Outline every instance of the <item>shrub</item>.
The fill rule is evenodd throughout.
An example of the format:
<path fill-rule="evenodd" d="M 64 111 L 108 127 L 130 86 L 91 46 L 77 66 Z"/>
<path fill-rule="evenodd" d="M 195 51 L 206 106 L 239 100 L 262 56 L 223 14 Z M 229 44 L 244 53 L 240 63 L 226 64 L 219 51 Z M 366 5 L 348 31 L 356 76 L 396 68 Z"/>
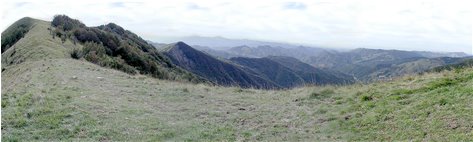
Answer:
<path fill-rule="evenodd" d="M 186 93 L 190 93 L 189 92 L 188 88 L 183 88 L 183 90 L 182 91 Z"/>
<path fill-rule="evenodd" d="M 319 99 L 322 95 L 318 93 L 314 92 L 313 92 L 309 95 L 309 99 Z"/>
<path fill-rule="evenodd" d="M 62 35 L 61 38 L 62 43 L 65 43 L 66 39 L 66 35 Z"/>
<path fill-rule="evenodd" d="M 443 98 L 439 100 L 438 103 L 439 105 L 443 106 L 447 104 L 448 104 L 448 100 L 444 98 Z"/>
<path fill-rule="evenodd" d="M 98 64 L 100 60 L 100 58 L 96 53 L 96 51 L 92 51 L 87 53 L 84 55 L 84 58 L 88 61 L 93 63 Z"/>
<path fill-rule="evenodd" d="M 335 93 L 333 90 L 329 89 L 325 89 L 323 90 L 319 93 L 315 92 L 313 92 L 309 95 L 309 99 L 322 99 L 326 98 Z"/>
<path fill-rule="evenodd" d="M 78 29 L 74 31 L 74 35 L 77 39 L 78 40 L 81 42 L 90 42 L 101 43 L 100 39 L 97 37 L 96 33 L 91 31 L 88 29 Z"/>
<path fill-rule="evenodd" d="M 82 55 L 82 50 L 78 48 L 73 48 L 75 49 L 72 49 L 71 53 L 71 57 L 75 59 L 79 59 L 82 58 L 83 54 Z"/>
<path fill-rule="evenodd" d="M 65 15 L 55 15 L 51 23 L 53 26 L 58 27 L 60 26 L 62 31 L 70 31 L 76 28 L 81 28 L 86 26 L 78 20 L 74 19 L 72 19 L 69 17 Z"/>
<path fill-rule="evenodd" d="M 325 89 L 319 93 L 322 93 L 320 94 L 326 95 L 330 95 L 335 93 L 333 90 L 329 89 Z"/>
<path fill-rule="evenodd" d="M 371 101 L 373 98 L 370 96 L 365 96 L 367 95 L 361 97 L 361 101 Z"/>
<path fill-rule="evenodd" d="M 409 94 L 413 94 L 414 92 L 414 90 L 402 89 L 396 89 L 398 90 L 393 90 L 392 93 L 392 95 L 396 95 Z"/>

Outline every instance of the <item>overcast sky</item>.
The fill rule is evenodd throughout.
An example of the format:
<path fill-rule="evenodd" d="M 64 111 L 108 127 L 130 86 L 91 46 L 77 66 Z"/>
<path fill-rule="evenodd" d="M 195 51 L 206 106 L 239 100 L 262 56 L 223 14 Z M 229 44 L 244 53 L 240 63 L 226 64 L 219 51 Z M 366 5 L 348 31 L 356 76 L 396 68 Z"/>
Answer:
<path fill-rule="evenodd" d="M 19 2 L 2 0 L 2 16 L 1 25 L 2 31 L 15 21 L 26 16 L 50 21 L 55 14 L 65 14 L 80 20 L 90 27 L 113 22 L 135 33 L 148 40 L 159 41 L 159 38 L 197 35 L 202 36 L 220 36 L 228 38 L 287 42 L 292 43 L 325 47 L 352 48 L 364 47 L 369 48 L 412 50 L 445 51 L 472 53 L 472 4 L 471 0 L 308 0 L 304 1 L 278 0 L 265 1 L 255 0 L 218 0 L 213 1 L 175 0 L 139 2 L 117 2 L 96 0 L 92 1 L 82 0 L 70 1 L 43 1 Z"/>

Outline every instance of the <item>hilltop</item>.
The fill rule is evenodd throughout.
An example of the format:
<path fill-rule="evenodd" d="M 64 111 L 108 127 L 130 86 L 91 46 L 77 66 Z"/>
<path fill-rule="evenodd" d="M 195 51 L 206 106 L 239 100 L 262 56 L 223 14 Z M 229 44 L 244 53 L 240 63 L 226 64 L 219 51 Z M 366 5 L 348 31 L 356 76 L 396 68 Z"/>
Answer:
<path fill-rule="evenodd" d="M 389 82 L 378 82 L 366 85 L 358 84 L 343 86 L 308 86 L 285 90 L 268 90 L 244 89 L 237 87 L 220 87 L 205 83 L 196 84 L 183 80 L 167 80 L 158 78 L 137 69 L 135 75 L 115 68 L 95 63 L 83 58 L 75 59 L 71 55 L 75 49 L 84 49 L 84 44 L 76 44 L 70 39 L 63 40 L 50 34 L 51 22 L 27 18 L 30 24 L 23 36 L 2 53 L 2 140 L 9 141 L 473 141 L 473 135 L 473 96 L 473 68 L 466 67 L 452 71 L 443 71 L 403 77 Z M 131 48 L 141 54 L 149 54 L 137 48 Z M 179 71 L 169 73 L 180 77 Z M 2 33 L 2 39 L 9 36 Z M 118 57 L 111 54 L 110 58 Z"/>

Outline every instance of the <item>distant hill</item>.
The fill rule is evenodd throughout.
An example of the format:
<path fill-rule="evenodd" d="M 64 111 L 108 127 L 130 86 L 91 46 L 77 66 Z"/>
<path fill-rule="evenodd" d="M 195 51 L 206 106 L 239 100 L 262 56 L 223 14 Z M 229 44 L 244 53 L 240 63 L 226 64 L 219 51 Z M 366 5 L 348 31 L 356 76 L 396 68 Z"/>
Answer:
<path fill-rule="evenodd" d="M 305 83 L 305 81 L 302 77 L 297 74 L 292 70 L 276 62 L 266 58 L 252 58 L 240 57 L 230 58 L 231 61 L 240 65 L 244 67 L 249 71 L 253 71 L 255 72 L 266 79 L 270 80 L 281 86 L 285 87 L 286 88 L 293 87 L 301 85 Z M 315 77 L 311 78 L 315 83 Z"/>
<path fill-rule="evenodd" d="M 298 60 L 296 58 L 283 56 L 267 56 L 269 57 L 265 57 L 278 63 L 294 71 L 295 72 L 304 79 L 305 82 L 311 84 L 325 85 L 330 84 L 350 84 L 354 82 L 354 81 L 353 77 L 337 71 L 322 69 L 316 68 L 308 64 Z"/>
<path fill-rule="evenodd" d="M 471 56 L 463 52 L 436 52 L 420 51 L 412 51 L 415 52 L 425 57 L 431 58 L 442 57 L 464 57 Z"/>
<path fill-rule="evenodd" d="M 218 84 L 226 86 L 240 86 L 246 88 L 252 87 L 255 88 L 287 88 L 305 85 L 349 84 L 353 83 L 353 79 L 348 76 L 341 73 L 334 73 L 317 69 L 294 58 L 290 57 L 282 57 L 254 58 L 238 57 L 229 59 L 229 60 L 216 58 L 203 52 L 197 50 L 183 42 L 176 42 L 178 43 L 171 44 L 161 49 L 164 54 L 169 57 L 172 62 L 184 69 Z"/>
<path fill-rule="evenodd" d="M 171 38 L 170 40 L 171 42 L 176 41 L 182 41 L 194 47 L 196 45 L 201 46 L 205 46 L 209 47 L 213 49 L 218 49 L 223 50 L 228 49 L 232 47 L 240 46 L 244 45 L 252 47 L 262 46 L 266 45 L 271 46 L 291 48 L 293 47 L 297 47 L 297 45 L 290 44 L 286 43 L 271 42 L 245 39 L 231 39 L 223 37 L 218 36 L 214 37 L 194 36 L 189 36 L 185 37 L 179 37 Z"/>
<path fill-rule="evenodd" d="M 394 50 L 368 49 L 357 49 L 347 52 L 334 52 L 327 54 L 321 54 L 318 56 L 314 56 L 307 62 L 313 66 L 323 68 L 331 69 L 352 75 L 362 82 L 377 80 L 381 77 L 393 77 L 422 72 L 436 67 L 455 63 L 463 59 L 461 58 L 446 57 L 430 58 L 428 57 L 434 57 L 441 56 L 441 53 L 427 52 L 408 51 Z M 448 56 L 448 54 L 443 54 L 444 56 Z"/>
<path fill-rule="evenodd" d="M 450 64 L 442 66 L 436 67 L 428 71 L 442 72 L 440 71 L 449 70 L 457 70 L 465 68 L 469 68 L 473 67 L 473 57 L 470 57 L 462 61 L 452 64 Z"/>
<path fill-rule="evenodd" d="M 240 57 L 250 57 L 254 58 L 272 56 L 284 56 L 293 57 L 299 60 L 304 61 L 309 59 L 313 56 L 317 56 L 322 54 L 326 54 L 334 51 L 332 50 L 320 48 L 309 47 L 299 46 L 295 46 L 291 48 L 289 48 L 278 46 L 273 46 L 265 45 L 253 47 L 252 47 L 244 45 L 243 46 L 239 46 L 231 48 L 227 50 L 226 51 L 231 54 L 236 55 Z"/>
<path fill-rule="evenodd" d="M 239 57 L 231 58 L 230 60 L 244 67 L 248 70 L 254 71 L 264 78 L 270 80 L 283 87 L 287 88 L 304 85 L 309 85 L 314 84 L 318 85 L 339 84 L 350 84 L 354 82 L 350 76 L 335 72 L 330 72 L 317 69 L 296 59 L 291 57 L 275 56 L 260 58 L 255 58 Z"/>
<path fill-rule="evenodd" d="M 290 48 L 286 48 L 277 46 L 269 46 L 267 45 L 252 47 L 244 45 L 242 46 L 238 46 L 225 50 L 217 50 L 206 47 L 198 46 L 198 49 L 214 56 L 228 59 L 235 57 L 242 57 L 259 58 L 273 56 L 286 56 L 295 58 L 316 68 L 319 69 L 329 70 L 329 72 L 338 72 L 343 74 L 347 74 L 359 81 L 365 82 L 377 80 L 381 77 L 388 77 L 388 78 L 421 72 L 440 66 L 456 63 L 448 60 L 460 60 L 468 54 L 453 52 L 442 53 L 422 51 L 409 51 L 395 50 L 373 49 L 360 48 L 343 52 L 339 51 L 320 48 L 315 48 L 299 46 Z"/>
<path fill-rule="evenodd" d="M 237 46 L 226 51 L 234 56 L 249 57 L 257 58 L 257 57 L 280 56 L 287 56 L 296 58 L 317 68 L 335 71 L 350 75 L 360 81 L 366 82 L 379 79 L 379 77 L 394 77 L 406 74 L 418 73 L 439 66 L 455 63 L 455 62 L 449 60 L 459 60 L 468 54 L 462 53 L 442 53 L 419 51 L 384 50 L 382 49 L 371 49 L 361 48 L 343 52 L 319 48 L 302 47 L 288 48 L 265 46 L 252 47 L 244 46 Z"/>
<path fill-rule="evenodd" d="M 250 73 L 231 63 L 225 62 L 217 59 L 200 51 L 194 49 L 188 45 L 183 42 L 176 42 L 178 43 L 171 44 L 166 47 L 162 49 L 162 52 L 175 64 L 186 70 L 198 75 L 211 81 L 217 84 L 227 86 L 238 86 L 246 88 L 264 88 L 268 89 L 273 88 L 279 88 L 281 87 L 271 82 L 260 77 Z"/>

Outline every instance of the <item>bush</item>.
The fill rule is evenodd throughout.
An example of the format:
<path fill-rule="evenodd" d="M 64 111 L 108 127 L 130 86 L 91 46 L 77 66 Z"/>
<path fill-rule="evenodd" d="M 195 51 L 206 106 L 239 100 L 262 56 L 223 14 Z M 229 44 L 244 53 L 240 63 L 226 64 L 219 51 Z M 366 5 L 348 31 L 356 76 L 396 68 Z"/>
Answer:
<path fill-rule="evenodd" d="M 326 89 L 320 92 L 322 95 L 330 95 L 336 93 L 332 90 L 330 89 Z"/>
<path fill-rule="evenodd" d="M 439 100 L 438 103 L 439 105 L 443 106 L 447 104 L 448 104 L 448 100 L 444 98 L 443 98 Z"/>
<path fill-rule="evenodd" d="M 362 96 L 361 99 L 363 101 L 371 101 L 373 98 L 370 96 Z"/>
<path fill-rule="evenodd" d="M 392 95 L 398 95 L 411 94 L 415 93 L 414 90 L 402 89 L 397 89 L 392 91 Z"/>
<path fill-rule="evenodd" d="M 104 56 L 105 54 L 105 48 L 102 44 L 91 42 L 86 42 L 84 45 L 84 54 L 86 54 L 93 51 L 98 55 L 100 56 Z"/>
<path fill-rule="evenodd" d="M 53 26 L 57 27 L 61 27 L 60 29 L 64 31 L 70 31 L 76 28 L 82 28 L 86 26 L 81 22 L 80 21 L 75 19 L 71 19 L 71 18 L 65 15 L 55 15 L 51 23 Z"/>
<path fill-rule="evenodd" d="M 313 92 L 309 95 L 309 99 L 319 99 L 322 95 L 318 93 L 314 92 Z"/>
<path fill-rule="evenodd" d="M 86 42 L 90 42 L 101 43 L 100 39 L 97 37 L 96 33 L 91 31 L 87 29 L 78 29 L 74 31 L 74 35 L 77 39 L 79 41 L 84 43 Z"/>
<path fill-rule="evenodd" d="M 71 57 L 75 59 L 79 59 L 82 58 L 83 54 L 81 49 L 77 48 L 74 48 L 71 52 Z"/>
<path fill-rule="evenodd" d="M 322 99 L 326 98 L 335 93 L 333 90 L 329 89 L 325 89 L 323 90 L 319 93 L 315 92 L 313 92 L 309 95 L 309 99 Z"/>

